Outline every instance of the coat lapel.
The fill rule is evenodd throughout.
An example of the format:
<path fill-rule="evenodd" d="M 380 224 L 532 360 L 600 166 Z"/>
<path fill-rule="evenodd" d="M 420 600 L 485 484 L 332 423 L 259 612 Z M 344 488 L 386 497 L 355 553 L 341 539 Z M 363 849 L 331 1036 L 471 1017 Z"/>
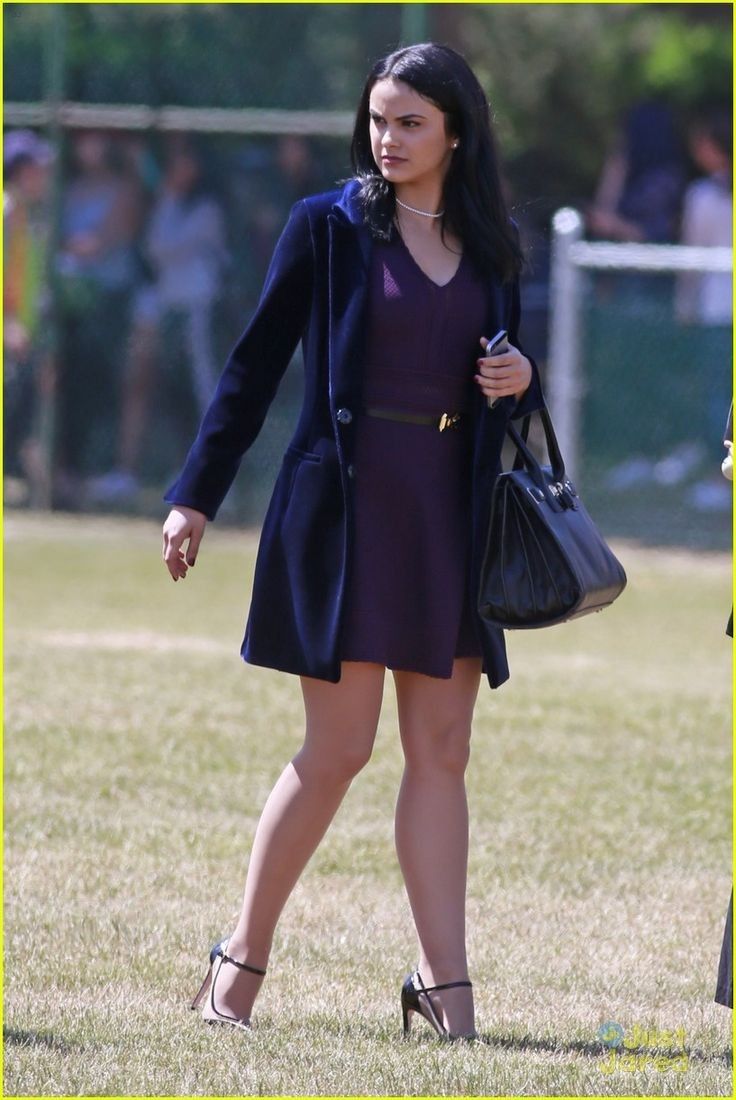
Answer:
<path fill-rule="evenodd" d="M 327 218 L 328 225 L 329 379 L 331 406 L 358 403 L 360 395 L 360 385 L 366 336 L 365 320 L 372 241 L 370 230 L 365 223 L 356 196 L 359 189 L 358 181 L 352 180 L 345 186 L 340 197 L 332 206 Z"/>

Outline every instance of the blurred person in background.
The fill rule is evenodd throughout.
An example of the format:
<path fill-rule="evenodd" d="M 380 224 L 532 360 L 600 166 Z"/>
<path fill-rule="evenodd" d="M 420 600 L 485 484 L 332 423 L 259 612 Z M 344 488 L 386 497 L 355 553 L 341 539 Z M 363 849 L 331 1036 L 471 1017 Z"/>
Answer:
<path fill-rule="evenodd" d="M 673 111 L 665 102 L 652 98 L 635 103 L 627 113 L 614 146 L 606 158 L 593 201 L 585 212 L 587 227 L 590 234 L 603 239 L 636 242 L 672 242 L 677 239 L 680 208 L 686 180 L 685 158 Z"/>
<path fill-rule="evenodd" d="M 144 204 L 141 182 L 129 168 L 116 160 L 110 137 L 99 130 L 76 132 L 71 139 L 72 176 L 63 197 L 58 264 L 63 314 L 62 345 L 58 392 L 58 469 L 57 504 L 75 508 L 85 502 L 86 479 L 109 463 L 115 427 L 113 412 L 119 403 L 122 354 L 127 341 L 131 295 L 139 274 L 135 243 L 142 224 Z"/>
<path fill-rule="evenodd" d="M 732 888 L 724 926 L 724 930 L 719 960 L 714 1001 L 733 1009 L 733 890 Z M 730 408 L 723 440 L 727 453 L 722 462 L 722 473 L 731 483 L 733 479 L 733 401 Z M 733 639 L 733 608 L 726 629 L 727 635 Z"/>
<path fill-rule="evenodd" d="M 4 179 L 3 213 L 4 217 L 3 349 L 4 357 L 4 474 L 28 480 L 31 499 L 42 475 L 37 443 L 35 436 L 40 355 L 38 339 L 45 299 L 49 214 L 47 203 L 51 164 L 53 157 L 50 145 L 29 129 L 6 132 L 3 149 Z"/>
<path fill-rule="evenodd" d="M 228 260 L 222 207 L 207 181 L 202 153 L 191 138 L 176 137 L 168 145 L 160 194 L 155 202 L 141 247 L 149 279 L 138 291 L 134 301 L 128 363 L 123 382 L 120 426 L 116 467 L 91 483 L 93 499 L 110 500 L 130 497 L 138 491 L 142 439 L 148 419 L 166 322 L 182 323 L 187 366 L 199 417 L 205 413 L 220 372 L 213 346 L 213 310 L 221 290 L 222 274 Z"/>
<path fill-rule="evenodd" d="M 275 243 L 289 209 L 300 196 L 316 191 L 322 183 L 314 161 L 308 139 L 301 135 L 285 134 L 261 152 L 261 162 L 256 171 L 250 173 L 251 194 L 246 213 L 248 226 L 249 250 L 255 268 L 254 275 L 258 285 L 262 284 Z"/>
<path fill-rule="evenodd" d="M 302 195 L 317 191 L 321 181 L 308 139 L 299 134 L 285 134 L 280 136 L 277 143 L 275 164 L 276 174 L 274 195 L 278 197 L 281 206 L 288 210 Z"/>
<path fill-rule="evenodd" d="M 730 109 L 723 105 L 700 111 L 693 120 L 688 131 L 689 151 L 696 168 L 702 174 L 688 186 L 684 196 L 679 238 L 681 244 L 708 247 L 732 247 L 732 119 Z M 711 325 L 730 325 L 732 320 L 732 274 L 719 272 L 683 272 L 677 277 L 676 314 L 679 322 Z"/>
<path fill-rule="evenodd" d="M 688 128 L 689 153 L 700 176 L 690 183 L 685 192 L 680 227 L 680 244 L 704 247 L 732 247 L 732 117 L 730 108 L 723 104 L 703 106 L 695 113 Z M 732 322 L 732 272 L 679 272 L 675 284 L 675 318 L 683 326 L 692 326 L 693 352 L 698 370 L 706 373 L 704 390 L 707 395 L 706 424 L 704 430 L 711 439 L 718 439 L 724 408 L 728 407 L 732 386 L 731 326 Z M 730 505 L 730 499 L 716 475 L 697 488 L 694 503 L 717 503 L 719 498 Z"/>

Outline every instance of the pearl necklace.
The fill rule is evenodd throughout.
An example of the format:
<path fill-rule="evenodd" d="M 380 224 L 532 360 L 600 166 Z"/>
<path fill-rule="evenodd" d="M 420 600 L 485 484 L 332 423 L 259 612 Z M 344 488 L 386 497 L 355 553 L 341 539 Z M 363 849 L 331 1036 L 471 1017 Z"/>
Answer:
<path fill-rule="evenodd" d="M 444 209 L 436 213 L 429 213 L 415 208 L 401 201 L 395 195 L 395 202 L 406 209 L 418 214 L 432 218 L 436 218 L 440 217 L 445 213 Z"/>

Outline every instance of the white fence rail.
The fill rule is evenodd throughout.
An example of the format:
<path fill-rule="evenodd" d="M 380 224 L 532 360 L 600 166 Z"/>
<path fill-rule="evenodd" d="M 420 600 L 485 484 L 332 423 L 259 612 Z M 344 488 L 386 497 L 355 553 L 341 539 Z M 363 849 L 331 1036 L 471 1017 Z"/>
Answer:
<path fill-rule="evenodd" d="M 164 106 L 91 104 L 64 102 L 59 104 L 10 102 L 4 105 L 4 124 L 19 126 L 48 126 L 53 122 L 68 130 L 95 127 L 114 130 L 147 130 L 231 134 L 300 134 L 336 137 L 352 134 L 355 113 L 346 111 L 293 110 L 245 108 L 241 109 Z"/>
<path fill-rule="evenodd" d="M 575 476 L 579 476 L 581 403 L 585 392 L 581 366 L 581 279 L 585 270 L 613 271 L 628 270 L 647 273 L 688 271 L 697 273 L 710 272 L 730 273 L 732 269 L 732 249 L 724 247 L 710 248 L 676 245 L 582 241 L 584 222 L 578 210 L 567 207 L 557 211 L 552 220 L 549 341 L 547 381 L 550 409 L 567 467 Z"/>

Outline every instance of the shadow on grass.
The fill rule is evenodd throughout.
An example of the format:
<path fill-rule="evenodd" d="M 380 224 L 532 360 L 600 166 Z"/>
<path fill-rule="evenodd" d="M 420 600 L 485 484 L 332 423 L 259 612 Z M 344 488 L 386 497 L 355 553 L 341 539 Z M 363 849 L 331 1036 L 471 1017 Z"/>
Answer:
<path fill-rule="evenodd" d="M 330 1034 L 344 1039 L 371 1038 L 381 1042 L 395 1043 L 408 1046 L 454 1048 L 470 1052 L 486 1046 L 502 1051 L 525 1053 L 541 1053 L 578 1055 L 597 1060 L 610 1055 L 611 1049 L 598 1040 L 565 1040 L 554 1036 L 542 1037 L 502 1035 L 480 1031 L 474 1040 L 440 1038 L 429 1023 L 416 1020 L 407 1036 L 388 1023 L 375 1029 L 364 1021 L 338 1020 L 321 1014 L 310 1018 L 310 1022 L 317 1023 L 320 1035 Z M 732 1048 L 728 1046 L 720 1051 L 708 1051 L 694 1047 L 685 1047 L 689 1062 L 733 1067 Z M 678 1052 L 670 1049 L 639 1047 L 626 1053 L 671 1056 Z M 263 1017 L 260 1026 L 279 1028 L 279 1022 L 276 1017 Z"/>
<path fill-rule="evenodd" d="M 64 1054 L 78 1053 L 85 1048 L 81 1043 L 72 1043 L 49 1032 L 3 1027 L 3 1033 L 4 1043 L 9 1046 L 30 1047 L 43 1047 Z"/>
<path fill-rule="evenodd" d="M 599 1058 L 610 1054 L 610 1049 L 599 1042 L 593 1041 L 574 1041 L 560 1042 L 553 1039 L 511 1038 L 502 1038 L 497 1036 L 481 1035 L 478 1041 L 501 1049 L 557 1053 L 574 1053 L 590 1057 Z M 727 1048 L 720 1052 L 706 1052 L 698 1049 L 686 1048 L 685 1052 L 689 1061 L 704 1063 L 721 1063 L 729 1067 L 732 1065 L 732 1048 Z M 645 1053 L 671 1055 L 673 1051 L 641 1048 L 627 1053 Z"/>
<path fill-rule="evenodd" d="M 599 1042 L 578 1040 L 562 1041 L 553 1038 L 511 1037 L 501 1037 L 496 1035 L 479 1033 L 476 1039 L 471 1041 L 460 1039 L 451 1041 L 449 1045 L 473 1049 L 480 1045 L 486 1045 L 497 1049 L 526 1053 L 575 1054 L 597 1059 L 610 1054 L 610 1049 Z M 695 1048 L 686 1048 L 685 1052 L 689 1061 L 705 1064 L 721 1064 L 731 1069 L 733 1063 L 732 1048 L 729 1047 L 719 1052 L 708 1052 Z M 431 1044 L 438 1041 L 437 1037 L 430 1032 L 406 1040 Z M 672 1055 L 674 1051 L 639 1048 L 626 1053 Z"/>

